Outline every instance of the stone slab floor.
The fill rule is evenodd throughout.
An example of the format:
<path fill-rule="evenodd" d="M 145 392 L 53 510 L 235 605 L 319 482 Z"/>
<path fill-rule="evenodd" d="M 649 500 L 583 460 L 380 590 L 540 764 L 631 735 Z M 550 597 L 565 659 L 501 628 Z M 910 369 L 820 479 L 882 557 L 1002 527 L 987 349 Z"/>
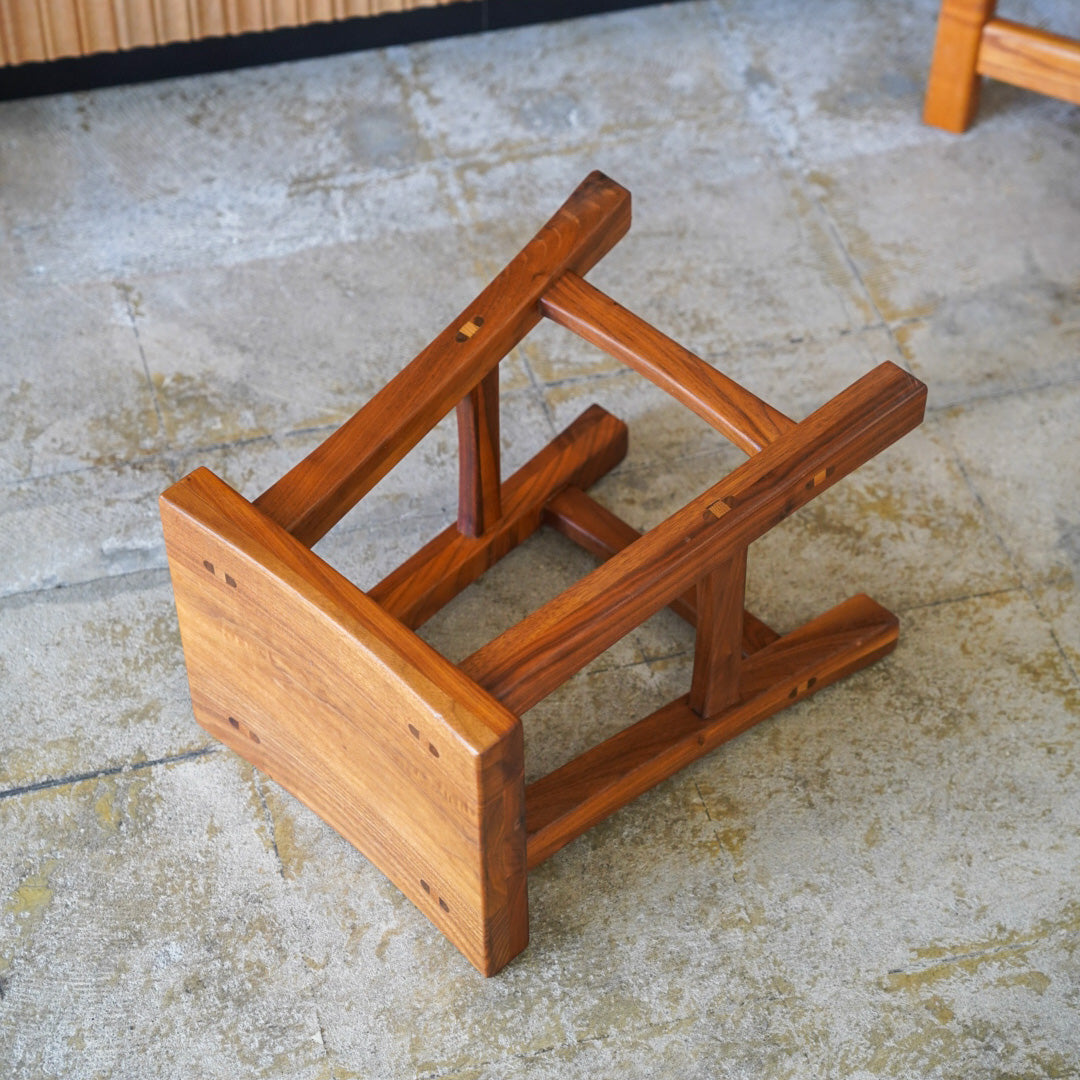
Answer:
<path fill-rule="evenodd" d="M 690 0 L 590 19 L 274 67 L 0 105 L 0 1076 L 9 1077 L 326 1077 L 1030 1078 L 1080 1077 L 1080 111 L 1056 101 L 993 84 L 972 132 L 950 137 L 918 121 L 936 14 L 932 0 Z M 800 418 L 880 361 L 901 363 L 931 387 L 926 424 L 751 548 L 750 607 L 784 631 L 860 590 L 900 613 L 903 639 L 890 658 L 781 714 L 665 783 L 542 865 L 530 878 L 532 945 L 499 976 L 485 981 L 365 859 L 279 788 L 206 736 L 192 718 L 155 497 L 193 467 L 206 464 L 252 498 L 362 403 L 453 317 L 594 166 L 633 190 L 636 225 L 590 279 L 788 413 Z M 696 418 L 588 346 L 548 326 L 504 364 L 504 456 L 514 469 L 594 399 L 630 421 L 632 450 L 596 495 L 640 527 L 656 523 L 743 459 Z M 529 777 L 537 776 L 687 688 L 691 631 L 662 612 L 526 717 Z M 362 586 L 372 584 L 454 514 L 455 439 L 444 423 L 317 550 Z M 589 569 L 589 557 L 543 533 L 447 608 L 423 633 L 457 659 Z M 1002 0 L 1010 15 L 1077 33 L 1076 10 L 1066 0 Z"/>

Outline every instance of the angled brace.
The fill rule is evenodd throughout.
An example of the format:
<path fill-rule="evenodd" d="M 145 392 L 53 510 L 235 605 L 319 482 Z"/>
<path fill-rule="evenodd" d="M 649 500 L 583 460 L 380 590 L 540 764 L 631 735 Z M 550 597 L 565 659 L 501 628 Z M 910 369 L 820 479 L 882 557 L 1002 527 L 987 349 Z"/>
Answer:
<path fill-rule="evenodd" d="M 893 364 L 882 364 L 798 424 L 588 284 L 582 276 L 630 227 L 630 193 L 594 172 L 488 288 L 357 414 L 261 496 L 250 502 L 205 469 L 198 469 L 161 495 L 162 518 L 195 716 L 205 728 L 295 794 L 373 861 L 483 974 L 492 974 L 528 943 L 527 871 L 604 817 L 686 764 L 771 714 L 889 652 L 898 638 L 896 617 L 859 595 L 782 637 L 743 607 L 748 544 L 922 421 L 926 387 Z M 586 490 L 626 455 L 627 426 L 595 404 L 511 477 L 500 476 L 497 363 L 544 317 L 564 325 L 649 378 L 752 456 L 745 463 L 644 535 L 589 497 Z M 525 786 L 522 713 L 665 604 L 697 628 L 693 676 L 686 694 L 534 783 Z M 459 435 L 458 519 L 376 585 L 364 593 L 310 550 L 440 419 L 456 407 Z M 455 666 L 414 634 L 417 627 L 545 523 L 605 561 L 595 571 Z"/>

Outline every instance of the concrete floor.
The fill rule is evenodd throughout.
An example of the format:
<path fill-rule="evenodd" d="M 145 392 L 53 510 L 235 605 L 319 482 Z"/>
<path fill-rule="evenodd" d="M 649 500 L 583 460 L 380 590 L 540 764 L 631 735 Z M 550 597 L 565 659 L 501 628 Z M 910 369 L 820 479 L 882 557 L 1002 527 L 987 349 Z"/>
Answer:
<path fill-rule="evenodd" d="M 918 122 L 934 27 L 933 0 L 707 0 L 406 48 L 0 106 L 0 1073 L 5 1077 L 1009 1077 L 1080 1077 L 1080 112 L 1059 102 L 992 84 L 973 132 L 953 138 Z M 783 631 L 862 590 L 901 614 L 901 645 L 888 659 L 780 715 L 655 789 L 541 866 L 530 878 L 532 945 L 505 972 L 486 982 L 368 862 L 288 795 L 208 738 L 192 720 L 155 496 L 194 466 L 207 465 L 252 498 L 364 401 L 453 317 L 594 166 L 633 190 L 636 225 L 590 279 L 792 415 L 802 416 L 884 359 L 905 365 L 931 387 L 926 424 L 752 548 L 749 605 Z M 595 399 L 630 421 L 631 453 L 595 493 L 638 526 L 656 522 L 735 466 L 742 456 L 660 392 L 555 327 L 545 327 L 503 365 L 505 454 L 512 469 Z M 686 690 L 691 632 L 666 612 L 626 638 L 525 719 L 530 778 Z M 443 424 L 317 550 L 337 568 L 368 586 L 453 515 L 455 442 Z M 424 635 L 456 659 L 586 571 L 592 562 L 556 536 L 540 535 L 442 613 Z M 1067 0 L 1014 0 L 1006 13 L 1076 30 Z"/>

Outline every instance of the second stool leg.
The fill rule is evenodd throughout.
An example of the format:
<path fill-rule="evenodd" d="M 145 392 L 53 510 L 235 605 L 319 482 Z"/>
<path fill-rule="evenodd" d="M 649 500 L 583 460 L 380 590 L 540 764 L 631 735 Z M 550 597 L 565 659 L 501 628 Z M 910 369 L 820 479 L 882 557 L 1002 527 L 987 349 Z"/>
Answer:
<path fill-rule="evenodd" d="M 459 496 L 458 529 L 464 536 L 479 537 L 501 517 L 501 493 L 498 366 L 496 367 L 457 405 L 459 445 Z"/>
<path fill-rule="evenodd" d="M 742 660 L 743 628 L 747 551 L 744 547 L 737 555 L 699 579 L 697 587 L 697 628 L 693 674 L 689 702 L 691 708 L 705 719 L 738 701 Z"/>
<path fill-rule="evenodd" d="M 976 70 L 983 27 L 994 15 L 997 0 L 943 0 L 939 17 L 935 47 L 928 82 L 924 113 L 925 123 L 956 133 L 964 132 L 972 121 L 978 105 L 980 78 Z"/>

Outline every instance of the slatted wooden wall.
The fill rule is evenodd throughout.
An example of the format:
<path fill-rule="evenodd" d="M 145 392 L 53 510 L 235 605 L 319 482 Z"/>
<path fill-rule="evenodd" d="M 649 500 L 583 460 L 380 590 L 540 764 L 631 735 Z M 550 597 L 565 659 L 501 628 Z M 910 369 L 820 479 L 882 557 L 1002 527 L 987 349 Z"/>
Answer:
<path fill-rule="evenodd" d="M 451 2 L 447 0 L 0 0 L 0 65 L 54 59 L 302 25 L 393 12 Z"/>

